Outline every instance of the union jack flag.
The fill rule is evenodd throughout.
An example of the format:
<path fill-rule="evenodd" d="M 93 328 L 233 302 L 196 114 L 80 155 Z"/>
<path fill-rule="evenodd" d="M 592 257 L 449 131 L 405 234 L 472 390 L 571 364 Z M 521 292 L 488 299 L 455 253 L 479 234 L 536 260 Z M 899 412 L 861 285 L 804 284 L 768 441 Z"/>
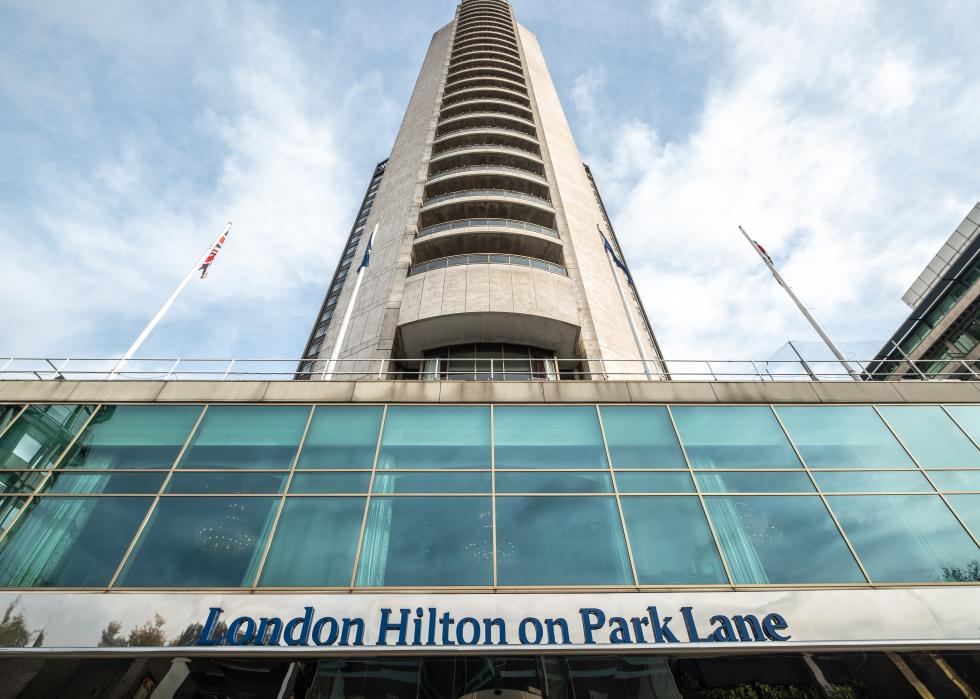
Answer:
<path fill-rule="evenodd" d="M 228 230 L 224 231 L 212 248 L 199 268 L 201 272 L 201 279 L 206 278 L 209 268 L 213 263 L 216 257 L 226 240 L 228 234 Z"/>
<path fill-rule="evenodd" d="M 770 265 L 774 263 L 771 257 L 763 247 L 762 245 L 753 239 L 752 242 L 760 253 L 761 253 Z"/>

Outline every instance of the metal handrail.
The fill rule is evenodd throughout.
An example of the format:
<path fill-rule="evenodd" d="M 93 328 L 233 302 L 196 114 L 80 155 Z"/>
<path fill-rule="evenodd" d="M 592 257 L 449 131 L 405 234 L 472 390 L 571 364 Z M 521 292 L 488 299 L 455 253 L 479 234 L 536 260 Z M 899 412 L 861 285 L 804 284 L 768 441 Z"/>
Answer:
<path fill-rule="evenodd" d="M 446 130 L 442 127 L 454 126 L 459 122 L 471 120 L 496 120 L 505 119 L 511 124 L 516 123 L 526 127 L 529 131 L 521 131 L 521 133 L 537 137 L 536 127 L 534 123 L 521 117 L 504 112 L 484 111 L 464 114 L 439 120 L 437 127 L 437 138 L 473 128 L 500 128 L 494 123 L 484 123 L 477 126 L 464 126 L 460 128 Z"/>
<path fill-rule="evenodd" d="M 510 81 L 504 78 L 485 76 L 473 76 L 447 84 L 443 92 L 444 96 L 449 96 L 465 89 L 470 89 L 478 87 L 498 87 L 502 85 L 504 89 L 509 89 L 520 94 L 525 96 L 528 94 L 526 84 L 515 81 Z M 480 81 L 487 84 L 477 84 L 466 87 L 466 83 L 474 82 L 475 81 Z M 461 85 L 465 87 L 458 87 Z"/>
<path fill-rule="evenodd" d="M 451 230 L 470 228 L 513 228 L 542 234 L 556 238 L 560 237 L 557 231 L 540 225 L 509 219 L 464 219 L 431 226 L 419 230 L 416 237 L 421 238 L 426 236 Z"/>
<path fill-rule="evenodd" d="M 491 143 L 480 143 L 476 144 L 468 144 L 444 149 L 432 154 L 431 161 L 448 154 L 470 149 L 477 150 L 484 150 L 488 148 L 497 148 L 517 152 L 523 155 L 530 156 L 535 160 L 544 163 L 539 153 L 513 145 L 507 145 Z"/>
<path fill-rule="evenodd" d="M 502 132 L 508 135 L 514 134 L 522 136 L 528 141 L 538 145 L 537 134 L 529 134 L 524 131 L 498 126 L 479 126 L 477 127 L 470 127 L 463 129 L 459 129 L 436 136 L 433 141 L 433 145 L 462 136 L 469 135 L 487 133 L 495 133 Z"/>
<path fill-rule="evenodd" d="M 470 100 L 447 101 L 457 96 L 472 92 L 487 91 L 491 91 L 512 96 L 511 100 L 502 96 L 501 100 L 507 102 L 512 102 L 521 106 L 524 106 L 523 102 L 527 102 L 530 110 L 530 102 L 528 96 L 519 92 L 500 87 L 488 86 L 477 86 L 455 91 L 443 98 L 442 105 L 442 109 L 451 106 Z"/>
<path fill-rule="evenodd" d="M 426 199 L 422 204 L 423 209 L 431 205 L 447 201 L 465 198 L 480 197 L 493 197 L 510 198 L 522 200 L 552 208 L 550 200 L 532 195 L 510 190 L 496 189 L 480 189 L 476 190 L 468 190 L 453 192 Z"/>
<path fill-rule="evenodd" d="M 451 71 L 447 75 L 447 80 L 451 79 L 461 74 L 473 71 L 488 70 L 496 71 L 524 79 L 524 75 L 514 71 L 504 68 L 499 65 L 485 64 L 478 64 L 476 65 Z"/>
<path fill-rule="evenodd" d="M 508 100 L 504 100 L 491 97 L 485 97 L 462 101 L 449 105 L 445 105 L 441 107 L 440 114 L 448 109 L 468 105 L 473 105 L 479 103 L 488 103 L 503 104 L 523 110 L 531 114 L 532 112 L 530 108 L 519 105 Z M 467 112 L 464 114 L 469 114 L 472 112 Z"/>
<path fill-rule="evenodd" d="M 414 265 L 409 268 L 408 277 L 437 269 L 474 264 L 502 264 L 534 268 L 567 277 L 567 271 L 565 267 L 547 261 L 520 255 L 496 254 L 473 254 L 457 255 L 433 259 L 426 262 Z"/>
<path fill-rule="evenodd" d="M 469 165 L 449 169 L 430 174 L 426 183 L 430 183 L 445 176 L 461 173 L 467 171 L 487 170 L 491 171 L 504 170 L 522 175 L 529 175 L 544 184 L 547 184 L 547 179 L 543 176 L 532 172 L 528 170 L 511 166 L 499 165 Z"/>

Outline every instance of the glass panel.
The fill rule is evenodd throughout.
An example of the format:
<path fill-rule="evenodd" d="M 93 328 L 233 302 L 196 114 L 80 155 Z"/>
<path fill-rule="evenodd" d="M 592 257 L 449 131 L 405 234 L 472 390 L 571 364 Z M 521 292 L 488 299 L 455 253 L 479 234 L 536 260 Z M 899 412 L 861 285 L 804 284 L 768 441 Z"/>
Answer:
<path fill-rule="evenodd" d="M 671 408 L 682 440 L 693 468 L 791 468 L 802 466 L 769 407 L 753 406 L 682 406 Z"/>
<path fill-rule="evenodd" d="M 980 560 L 980 552 L 939 496 L 914 495 L 876 496 L 862 495 L 858 496 L 829 496 L 828 500 L 873 582 L 912 582 L 955 581 Z"/>
<path fill-rule="evenodd" d="M 496 407 L 494 411 L 494 447 L 495 465 L 497 469 L 558 468 L 606 469 L 607 465 L 595 406 L 535 406 L 531 407 Z"/>
<path fill-rule="evenodd" d="M 980 467 L 980 453 L 967 437 L 943 411 L 939 406 L 881 406 L 880 411 L 923 468 L 964 467 Z"/>
<path fill-rule="evenodd" d="M 53 493 L 80 494 L 84 493 L 97 494 L 157 494 L 166 476 L 165 472 L 149 473 L 85 473 L 56 471 L 43 488 L 44 492 Z"/>
<path fill-rule="evenodd" d="M 125 587 L 239 587 L 251 584 L 280 498 L 264 497 L 166 497 L 161 498 L 124 569 L 118 585 Z"/>
<path fill-rule="evenodd" d="M 973 533 L 975 537 L 980 538 L 980 495 L 967 494 L 969 495 L 954 495 L 948 496 L 948 500 L 952 505 L 962 520 Z M 969 579 L 980 581 L 980 563 L 969 566 L 974 573 Z"/>
<path fill-rule="evenodd" d="M 370 503 L 357 574 L 356 586 L 472 586 L 492 584 L 492 526 L 491 499 L 487 497 L 436 497 L 373 497 Z"/>
<path fill-rule="evenodd" d="M 0 467 L 8 469 L 24 469 L 47 468 L 54 464 L 65 448 L 95 409 L 92 405 L 31 405 L 8 429 L 0 439 Z"/>
<path fill-rule="evenodd" d="M 202 409 L 200 406 L 148 406 L 118 405 L 102 407 L 66 457 L 63 466 L 69 468 L 111 469 L 118 468 L 171 468 Z"/>
<path fill-rule="evenodd" d="M 289 469 L 296 453 L 310 408 L 302 406 L 210 406 L 185 455 L 181 461 L 180 468 L 232 468 Z"/>
<path fill-rule="evenodd" d="M 699 500 L 695 497 L 622 497 L 621 502 L 640 584 L 727 584 L 728 580 Z"/>
<path fill-rule="evenodd" d="M 24 406 L 20 405 L 5 404 L 0 406 L 0 435 L 11 424 L 14 419 L 20 412 Z"/>
<path fill-rule="evenodd" d="M 837 583 L 864 582 L 864 578 L 826 508 L 818 497 L 800 496 L 745 496 L 737 497 L 707 496 L 705 500 L 734 581 L 738 584 L 770 584 Z"/>
<path fill-rule="evenodd" d="M 167 485 L 166 492 L 180 494 L 275 494 L 283 491 L 288 473 L 240 473 L 175 473 Z"/>
<path fill-rule="evenodd" d="M 315 410 L 297 466 L 300 469 L 310 468 L 371 469 L 373 464 L 383 409 L 379 406 L 318 406 Z"/>
<path fill-rule="evenodd" d="M 496 492 L 501 493 L 608 493 L 613 492 L 611 478 L 608 472 L 499 472 L 495 474 L 496 484 Z"/>
<path fill-rule="evenodd" d="M 366 699 L 370 697 L 382 697 L 386 699 L 417 699 L 421 696 L 419 692 L 419 659 L 384 658 L 364 661 L 324 659 L 317 663 L 316 674 L 308 699 Z"/>
<path fill-rule="evenodd" d="M 0 495 L 11 493 L 31 493 L 47 474 L 45 471 L 10 471 L 8 472 L 0 471 Z"/>
<path fill-rule="evenodd" d="M 366 493 L 370 485 L 370 473 L 317 473 L 294 473 L 290 488 L 290 493 Z"/>
<path fill-rule="evenodd" d="M 863 472 L 817 472 L 812 475 L 821 490 L 827 492 L 935 492 L 923 474 L 917 471 L 867 471 Z"/>
<path fill-rule="evenodd" d="M 0 552 L 0 587 L 96 587 L 108 584 L 151 503 L 153 498 L 80 498 L 60 497 L 56 498 L 36 498 L 3 542 Z"/>
<path fill-rule="evenodd" d="M 666 408 L 657 406 L 600 406 L 601 414 L 607 443 L 614 468 L 687 468 Z"/>
<path fill-rule="evenodd" d="M 287 498 L 277 527 L 263 572 L 260 584 L 264 586 L 307 586 L 311 587 L 350 586 L 356 551 L 363 517 L 366 497 L 318 498 Z M 311 532 L 319 532 L 325 535 L 311 536 Z"/>
<path fill-rule="evenodd" d="M 373 493 L 489 493 L 491 489 L 491 476 L 489 472 L 475 473 L 450 472 L 422 473 L 390 473 L 376 472 L 373 489 Z"/>
<path fill-rule="evenodd" d="M 980 491 L 980 470 L 968 471 L 954 470 L 956 471 L 930 471 L 929 476 L 936 485 L 942 491 Z"/>
<path fill-rule="evenodd" d="M 976 405 L 948 405 L 944 408 L 955 420 L 959 425 L 975 442 L 980 440 L 980 406 Z"/>
<path fill-rule="evenodd" d="M 15 522 L 21 510 L 28 500 L 27 497 L 6 496 L 8 497 L 0 497 L 0 536 Z"/>
<path fill-rule="evenodd" d="M 730 472 L 711 471 L 707 472 L 696 472 L 695 476 L 702 492 L 725 493 L 778 493 L 815 492 L 815 488 L 806 473 L 792 473 L 778 472 L 774 473 L 756 472 Z"/>
<path fill-rule="evenodd" d="M 814 468 L 915 468 L 914 463 L 871 406 L 779 406 L 777 412 L 808 466 Z"/>
<path fill-rule="evenodd" d="M 411 468 L 466 468 L 487 469 L 491 465 L 489 408 L 485 406 L 390 406 L 387 413 L 378 464 L 380 469 Z"/>
<path fill-rule="evenodd" d="M 620 493 L 628 493 L 695 492 L 693 482 L 689 473 L 685 472 L 616 472 L 616 479 L 617 487 Z"/>
<path fill-rule="evenodd" d="M 633 583 L 621 522 L 615 498 L 604 496 L 505 496 L 496 498 L 497 528 L 497 559 L 498 581 L 499 585 L 628 585 Z"/>

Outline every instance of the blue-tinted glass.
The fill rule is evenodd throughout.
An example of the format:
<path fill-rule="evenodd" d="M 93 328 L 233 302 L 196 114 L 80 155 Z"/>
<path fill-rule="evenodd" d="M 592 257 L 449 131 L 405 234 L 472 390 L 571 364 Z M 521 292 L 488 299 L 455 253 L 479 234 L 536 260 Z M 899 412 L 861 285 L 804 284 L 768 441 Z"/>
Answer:
<path fill-rule="evenodd" d="M 976 442 L 980 442 L 980 405 L 949 405 L 944 406 L 946 410 L 955 420 L 966 433 Z"/>
<path fill-rule="evenodd" d="M 378 468 L 385 469 L 419 468 L 423 469 L 444 468 L 469 468 L 488 469 L 491 463 L 490 444 L 490 408 L 483 406 L 390 406 L 387 412 L 378 464 Z"/>
<path fill-rule="evenodd" d="M 370 485 L 370 473 L 332 472 L 325 472 L 321 473 L 294 473 L 289 492 L 302 494 L 309 493 L 366 493 Z"/>
<path fill-rule="evenodd" d="M 383 409 L 379 406 L 318 406 L 315 410 L 296 468 L 339 469 L 372 469 L 378 439 Z"/>
<path fill-rule="evenodd" d="M 283 491 L 288 474 L 275 472 L 265 473 L 247 473 L 234 472 L 230 473 L 175 473 L 167 485 L 166 492 L 178 494 L 275 494 Z"/>
<path fill-rule="evenodd" d="M 980 453 L 967 437 L 943 411 L 939 406 L 881 406 L 880 411 L 923 468 L 964 467 L 980 467 Z"/>
<path fill-rule="evenodd" d="M 63 451 L 95 409 L 92 405 L 31 405 L 9 427 L 0 438 L 0 467 L 7 469 L 24 469 L 47 468 L 55 463 Z"/>
<path fill-rule="evenodd" d="M 395 493 L 399 494 L 412 493 L 491 493 L 491 476 L 489 472 L 449 472 L 427 473 L 422 472 L 406 473 L 376 472 L 372 493 Z"/>
<path fill-rule="evenodd" d="M 108 584 L 152 501 L 149 497 L 84 498 L 58 497 L 54 498 L 36 498 L 3 542 L 0 551 L 0 587 L 96 587 Z"/>
<path fill-rule="evenodd" d="M 232 468 L 289 469 L 295 457 L 310 409 L 303 406 L 209 406 L 187 452 L 181 460 L 180 468 Z"/>
<path fill-rule="evenodd" d="M 621 522 L 615 498 L 606 496 L 497 496 L 496 501 L 497 527 L 497 561 L 498 583 L 505 586 L 544 585 L 627 585 L 633 583 Z"/>
<path fill-rule="evenodd" d="M 29 499 L 25 496 L 20 497 L 14 496 L 8 496 L 4 497 L 0 497 L 0 535 L 7 531 L 15 522 L 22 509 Z"/>
<path fill-rule="evenodd" d="M 818 472 L 813 474 L 815 480 L 822 491 L 827 492 L 934 492 L 927 479 L 919 471 L 860 471 L 858 472 Z"/>
<path fill-rule="evenodd" d="M 980 560 L 980 552 L 939 496 L 919 495 L 862 496 L 829 496 L 828 500 L 873 582 L 931 582 L 954 581 Z"/>
<path fill-rule="evenodd" d="M 801 466 L 799 461 L 769 407 L 753 406 L 682 406 L 671 408 L 682 440 L 693 468 L 792 468 Z"/>
<path fill-rule="evenodd" d="M 608 472 L 590 472 L 575 471 L 571 472 L 497 472 L 495 476 L 496 493 L 608 493 L 613 492 L 611 477 Z"/>
<path fill-rule="evenodd" d="M 941 491 L 976 491 L 980 492 L 980 470 L 965 471 L 961 470 L 952 470 L 950 471 L 930 471 L 929 476 Z"/>
<path fill-rule="evenodd" d="M 690 474 L 685 472 L 621 472 L 616 474 L 616 481 L 619 492 L 624 493 L 643 493 L 694 492 L 695 490 Z"/>
<path fill-rule="evenodd" d="M 781 493 L 814 492 L 815 488 L 806 473 L 770 472 L 732 472 L 710 471 L 694 473 L 701 491 L 715 493 Z"/>
<path fill-rule="evenodd" d="M 66 457 L 63 465 L 68 468 L 109 469 L 122 468 L 171 468 L 201 411 L 201 406 L 165 406 L 111 405 L 100 409 Z"/>
<path fill-rule="evenodd" d="M 768 584 L 843 583 L 864 582 L 864 578 L 826 508 L 817 496 L 707 496 L 705 500 L 734 582 L 738 584 Z"/>
<path fill-rule="evenodd" d="M 350 586 L 355 556 L 364 512 L 365 497 L 317 498 L 287 498 L 270 549 L 260 582 L 264 586 L 302 586 L 313 587 Z M 311 532 L 321 532 L 322 536 L 310 536 Z"/>
<path fill-rule="evenodd" d="M 492 526 L 491 499 L 487 497 L 424 496 L 420 497 L 372 497 L 358 567 L 356 585 L 360 587 L 391 586 L 475 586 L 492 584 Z"/>
<path fill-rule="evenodd" d="M 0 471 L 0 494 L 19 493 L 31 493 L 35 488 L 48 474 L 44 471 L 35 470 L 33 471 Z"/>
<path fill-rule="evenodd" d="M 24 407 L 23 405 L 8 404 L 0 405 L 0 435 L 11 424 Z"/>
<path fill-rule="evenodd" d="M 609 453 L 615 469 L 632 468 L 687 468 L 666 408 L 658 406 L 601 406 L 600 410 Z"/>
<path fill-rule="evenodd" d="M 808 466 L 814 468 L 914 468 L 914 463 L 871 406 L 782 406 L 777 408 L 777 412 Z"/>
<path fill-rule="evenodd" d="M 119 473 L 71 472 L 55 471 L 42 489 L 49 493 L 82 494 L 157 494 L 166 476 L 166 472 L 148 473 Z"/>
<path fill-rule="evenodd" d="M 621 497 L 622 506 L 640 584 L 726 584 L 728 581 L 699 500 L 695 497 L 633 497 Z"/>
<path fill-rule="evenodd" d="M 956 510 L 961 519 L 972 532 L 976 538 L 980 538 L 980 494 L 947 495 L 949 501 Z"/>
<path fill-rule="evenodd" d="M 518 468 L 608 468 L 595 406 L 512 406 L 494 408 L 494 448 L 495 464 L 497 469 Z"/>
<path fill-rule="evenodd" d="M 133 552 L 128 559 L 118 584 L 123 587 L 242 587 L 252 583 L 279 499 L 274 497 L 163 497 L 158 503 Z"/>

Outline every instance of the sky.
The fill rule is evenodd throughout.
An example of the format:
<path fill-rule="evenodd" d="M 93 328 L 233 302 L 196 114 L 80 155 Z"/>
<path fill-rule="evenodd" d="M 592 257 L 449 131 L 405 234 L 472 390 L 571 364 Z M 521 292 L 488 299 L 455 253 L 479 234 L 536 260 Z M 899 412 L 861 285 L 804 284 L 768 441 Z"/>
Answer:
<path fill-rule="evenodd" d="M 143 357 L 299 357 L 375 164 L 388 155 L 432 33 L 453 17 L 452 0 L 329 0 L 298 2 L 0 0 L 0 356 L 103 357 L 120 355 L 228 219 L 235 223 L 228 243 L 205 281 L 194 280 L 140 352 Z M 976 1 L 812 0 L 512 0 L 518 20 L 538 36 L 583 158 L 593 170 L 666 357 L 767 359 L 788 340 L 814 342 L 816 336 L 736 230 L 741 224 L 770 251 L 786 278 L 840 344 L 879 347 L 909 312 L 899 298 L 980 196 L 980 51 L 976 51 L 980 6 Z"/>

